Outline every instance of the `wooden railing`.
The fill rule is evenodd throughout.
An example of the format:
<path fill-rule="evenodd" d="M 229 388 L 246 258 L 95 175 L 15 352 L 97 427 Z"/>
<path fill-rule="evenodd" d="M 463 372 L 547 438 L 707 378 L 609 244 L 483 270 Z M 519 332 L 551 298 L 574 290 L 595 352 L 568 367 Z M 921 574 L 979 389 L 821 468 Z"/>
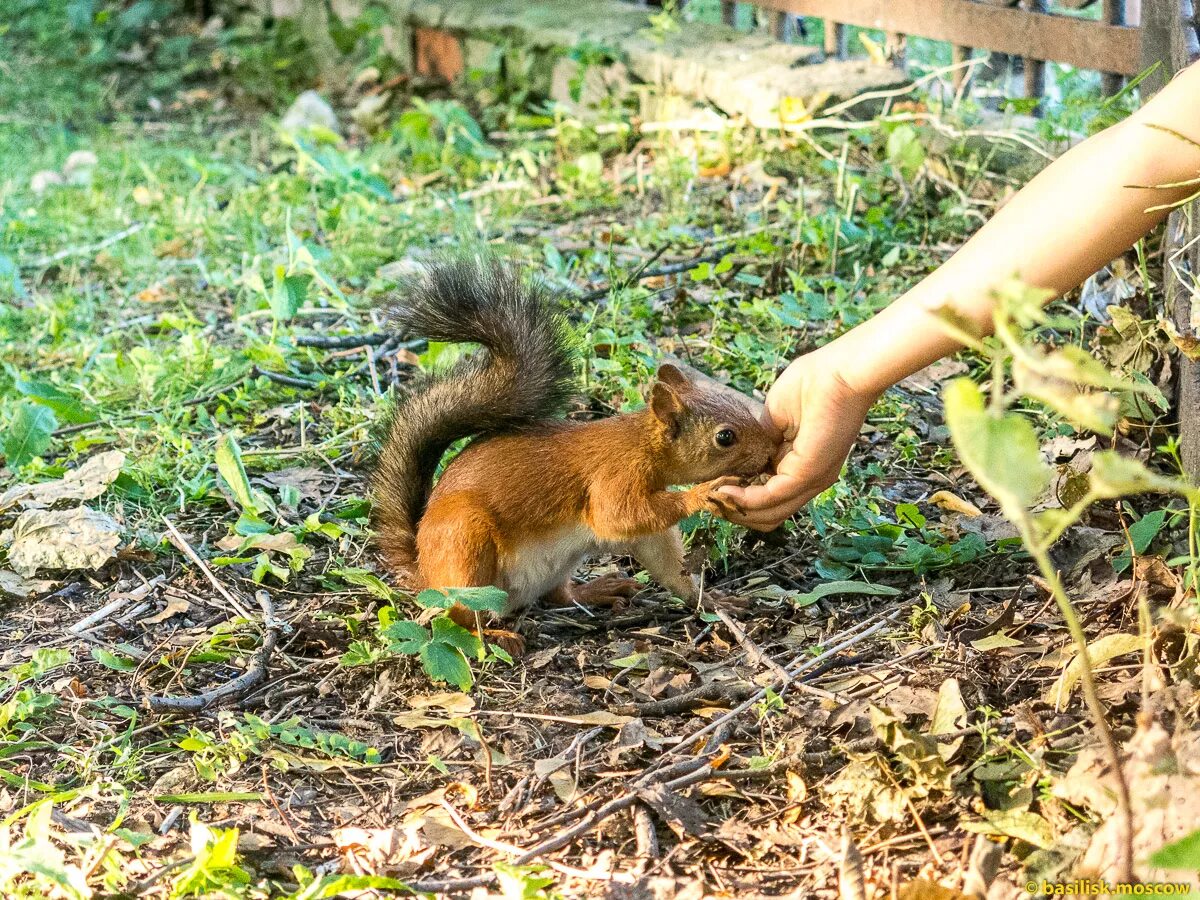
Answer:
<path fill-rule="evenodd" d="M 777 36 L 785 38 L 790 17 L 813 17 L 825 21 L 825 52 L 842 59 L 848 54 L 845 25 L 881 30 L 896 37 L 910 35 L 950 42 L 955 61 L 965 61 L 975 48 L 1023 58 L 1026 95 L 1039 97 L 1046 91 L 1045 65 L 1048 60 L 1102 73 L 1105 92 L 1116 93 L 1126 79 L 1159 65 L 1162 71 L 1152 79 L 1160 82 L 1165 75 L 1173 42 L 1185 21 L 1191 41 L 1196 42 L 1195 13 L 1192 0 L 978 0 L 750 0 L 748 4 L 774 13 Z M 723 17 L 728 24 L 736 22 L 739 3 L 722 0 Z M 1100 19 L 1082 17 L 1078 11 L 1099 5 Z"/>

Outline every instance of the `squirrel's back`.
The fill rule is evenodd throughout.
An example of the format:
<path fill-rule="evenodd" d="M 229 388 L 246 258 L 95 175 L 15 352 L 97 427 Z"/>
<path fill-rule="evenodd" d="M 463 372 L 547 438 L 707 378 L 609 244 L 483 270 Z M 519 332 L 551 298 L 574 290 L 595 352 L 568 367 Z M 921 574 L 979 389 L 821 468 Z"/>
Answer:
<path fill-rule="evenodd" d="M 395 407 L 372 483 L 380 544 L 389 563 L 397 569 L 411 569 L 416 555 L 415 537 L 439 461 L 450 446 L 461 438 L 513 430 L 558 416 L 574 393 L 574 352 L 568 328 L 552 289 L 515 266 L 486 255 L 470 255 L 428 264 L 411 277 L 385 309 L 392 326 L 413 336 L 437 341 L 478 343 L 485 349 L 418 383 Z"/>

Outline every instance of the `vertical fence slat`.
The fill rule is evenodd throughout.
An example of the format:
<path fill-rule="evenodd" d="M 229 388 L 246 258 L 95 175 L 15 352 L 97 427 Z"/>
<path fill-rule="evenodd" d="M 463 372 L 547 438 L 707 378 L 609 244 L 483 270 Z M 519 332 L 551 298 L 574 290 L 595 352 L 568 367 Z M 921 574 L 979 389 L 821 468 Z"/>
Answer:
<path fill-rule="evenodd" d="M 846 29 L 843 25 L 827 18 L 824 22 L 824 52 L 828 58 L 845 59 L 848 54 Z"/>
<path fill-rule="evenodd" d="M 952 61 L 956 66 L 966 62 L 972 56 L 972 48 L 964 45 L 952 45 Z M 959 90 L 966 79 L 970 71 L 969 67 L 963 66 L 954 70 L 952 76 L 952 82 L 955 92 Z"/>
<path fill-rule="evenodd" d="M 789 14 L 782 12 L 775 12 L 773 15 L 773 29 L 776 39 L 781 42 L 788 42 L 789 33 Z"/>
<path fill-rule="evenodd" d="M 1024 75 L 1025 93 L 1027 97 L 1041 98 L 1045 91 L 1045 78 L 1046 66 L 1045 61 L 1024 57 Z M 1022 0 L 1021 7 L 1029 11 L 1044 13 L 1048 12 L 1048 5 L 1047 0 Z"/>
<path fill-rule="evenodd" d="M 1102 21 L 1116 25 L 1127 25 L 1125 0 L 1103 0 Z M 1123 77 L 1117 74 L 1104 72 L 1102 76 L 1102 90 L 1107 95 L 1113 95 L 1119 92 L 1123 83 Z"/>

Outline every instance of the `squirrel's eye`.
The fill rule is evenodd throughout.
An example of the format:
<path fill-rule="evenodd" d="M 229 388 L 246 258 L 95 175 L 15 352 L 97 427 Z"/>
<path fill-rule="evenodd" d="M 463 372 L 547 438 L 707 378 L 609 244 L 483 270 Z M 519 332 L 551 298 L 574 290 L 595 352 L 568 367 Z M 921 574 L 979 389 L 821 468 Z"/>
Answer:
<path fill-rule="evenodd" d="M 737 437 L 734 431 L 727 428 L 718 431 L 715 435 L 715 443 L 719 446 L 725 448 L 733 446 L 737 442 Z"/>

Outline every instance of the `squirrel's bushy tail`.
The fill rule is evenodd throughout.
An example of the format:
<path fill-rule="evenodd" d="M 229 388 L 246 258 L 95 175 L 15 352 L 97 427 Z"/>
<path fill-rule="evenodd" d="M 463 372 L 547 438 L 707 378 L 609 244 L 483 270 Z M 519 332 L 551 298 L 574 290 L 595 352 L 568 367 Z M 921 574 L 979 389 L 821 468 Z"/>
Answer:
<path fill-rule="evenodd" d="M 479 343 L 484 349 L 416 385 L 395 407 L 372 483 L 380 544 L 389 563 L 397 569 L 411 569 L 416 553 L 416 528 L 425 506 L 437 466 L 448 447 L 461 438 L 517 428 L 558 415 L 574 392 L 574 353 L 566 320 L 557 307 L 553 290 L 542 281 L 527 276 L 517 267 L 486 255 L 458 257 L 425 265 L 404 284 L 385 310 L 392 326 L 412 336 L 438 341 Z"/>

